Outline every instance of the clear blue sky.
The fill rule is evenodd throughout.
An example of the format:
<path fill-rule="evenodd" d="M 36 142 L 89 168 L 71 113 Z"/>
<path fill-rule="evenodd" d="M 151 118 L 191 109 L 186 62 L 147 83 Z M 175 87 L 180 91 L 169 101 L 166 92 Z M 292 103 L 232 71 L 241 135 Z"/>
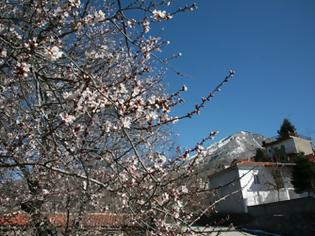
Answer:
<path fill-rule="evenodd" d="M 234 80 L 227 84 L 220 94 L 202 112 L 200 116 L 181 122 L 175 126 L 175 132 L 181 135 L 175 139 L 184 147 L 190 147 L 208 134 L 212 130 L 219 130 L 220 134 L 215 141 L 221 138 L 242 130 L 250 131 L 269 136 L 274 136 L 279 128 L 283 119 L 288 118 L 296 127 L 298 132 L 311 137 L 315 140 L 315 92 L 315 0 L 266 0 L 262 1 L 254 0 L 198 0 L 198 10 L 192 13 L 180 15 L 166 25 L 165 30 L 161 32 L 162 36 L 171 41 L 169 50 L 173 52 L 182 52 L 183 56 L 171 63 L 176 69 L 191 76 L 186 78 L 177 77 L 173 72 L 166 75 L 169 88 L 172 92 L 182 84 L 186 84 L 189 88 L 185 96 L 185 103 L 177 110 L 179 114 L 189 110 L 220 81 L 224 78 L 229 69 L 233 68 L 237 73 Z M 181 4 L 187 1 L 177 1 Z"/>

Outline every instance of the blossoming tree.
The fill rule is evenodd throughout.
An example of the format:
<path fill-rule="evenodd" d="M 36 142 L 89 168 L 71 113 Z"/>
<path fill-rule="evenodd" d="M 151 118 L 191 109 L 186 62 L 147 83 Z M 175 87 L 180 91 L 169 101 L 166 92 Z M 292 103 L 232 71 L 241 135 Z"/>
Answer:
<path fill-rule="evenodd" d="M 124 4 L 119 0 L 98 1 L 84 0 L 8 0 L 0 2 L 0 175 L 1 187 L 9 191 L 1 191 L 2 212 L 22 209 L 31 214 L 35 225 L 45 220 L 42 213 L 60 211 L 75 215 L 76 226 L 79 226 L 86 211 L 127 213 L 131 215 L 129 223 L 153 235 L 181 234 L 184 225 L 186 230 L 193 230 L 190 226 L 204 211 L 192 212 L 188 204 L 198 193 L 198 186 L 186 182 L 194 172 L 194 166 L 203 153 L 202 144 L 217 133 L 213 132 L 193 148 L 180 152 L 172 159 L 161 154 L 162 145 L 167 135 L 167 128 L 175 122 L 196 115 L 234 74 L 232 70 L 223 81 L 189 112 L 178 117 L 170 116 L 171 109 L 181 102 L 181 93 L 187 90 L 186 85 L 172 94 L 167 94 L 163 87 L 163 76 L 167 66 L 168 59 L 159 57 L 154 53 L 160 50 L 169 43 L 157 37 L 150 36 L 150 27 L 163 21 L 169 21 L 179 13 L 194 10 L 196 5 L 188 5 L 172 11 L 168 11 L 171 1 L 146 1 L 134 0 Z M 70 229 L 66 226 L 66 234 Z"/>

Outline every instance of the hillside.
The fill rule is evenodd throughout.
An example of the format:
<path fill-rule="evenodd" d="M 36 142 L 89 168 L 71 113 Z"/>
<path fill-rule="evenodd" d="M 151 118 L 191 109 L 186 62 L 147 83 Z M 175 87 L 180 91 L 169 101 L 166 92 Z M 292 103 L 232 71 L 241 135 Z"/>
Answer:
<path fill-rule="evenodd" d="M 199 167 L 199 172 L 206 172 L 208 175 L 216 172 L 226 167 L 231 165 L 233 161 L 240 160 L 247 160 L 251 158 L 255 155 L 257 148 L 262 148 L 262 141 L 266 140 L 267 138 L 261 135 L 250 132 L 244 131 L 240 131 L 217 142 L 209 146 L 206 151 L 207 153 Z"/>

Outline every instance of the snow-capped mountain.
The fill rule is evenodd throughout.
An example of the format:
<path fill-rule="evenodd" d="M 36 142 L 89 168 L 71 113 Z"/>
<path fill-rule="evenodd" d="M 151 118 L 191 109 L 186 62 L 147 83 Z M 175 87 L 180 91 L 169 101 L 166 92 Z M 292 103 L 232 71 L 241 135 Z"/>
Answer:
<path fill-rule="evenodd" d="M 247 160 L 254 156 L 256 152 L 257 148 L 262 148 L 262 142 L 267 138 L 261 135 L 245 131 L 241 131 L 241 132 L 234 134 L 215 143 L 209 146 L 206 150 L 206 155 L 203 160 L 203 163 L 201 169 L 207 170 L 209 172 L 215 172 L 220 170 L 227 166 L 230 166 L 233 161 L 238 160 Z"/>

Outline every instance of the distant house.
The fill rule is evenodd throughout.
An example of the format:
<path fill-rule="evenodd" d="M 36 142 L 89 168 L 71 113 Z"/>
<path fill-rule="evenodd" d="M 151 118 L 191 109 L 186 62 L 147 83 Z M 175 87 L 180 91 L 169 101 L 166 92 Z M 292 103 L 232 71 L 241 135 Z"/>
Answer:
<path fill-rule="evenodd" d="M 242 161 L 209 177 L 209 189 L 213 189 L 216 193 L 215 198 L 210 201 L 216 202 L 215 207 L 216 211 L 224 213 L 247 213 L 249 207 L 269 203 L 299 198 L 308 196 L 305 194 L 296 194 L 291 183 L 291 170 L 294 163 L 255 162 L 252 161 Z"/>
<path fill-rule="evenodd" d="M 287 138 L 279 138 L 279 137 L 274 141 L 267 143 L 263 143 L 263 146 L 265 149 L 266 156 L 271 160 L 274 161 L 283 161 L 281 157 L 285 156 L 285 157 L 289 158 L 289 162 L 290 160 L 290 156 L 293 156 L 299 153 L 303 153 L 305 155 L 312 155 L 313 153 L 313 149 L 312 145 L 311 138 L 296 136 L 290 136 Z"/>

